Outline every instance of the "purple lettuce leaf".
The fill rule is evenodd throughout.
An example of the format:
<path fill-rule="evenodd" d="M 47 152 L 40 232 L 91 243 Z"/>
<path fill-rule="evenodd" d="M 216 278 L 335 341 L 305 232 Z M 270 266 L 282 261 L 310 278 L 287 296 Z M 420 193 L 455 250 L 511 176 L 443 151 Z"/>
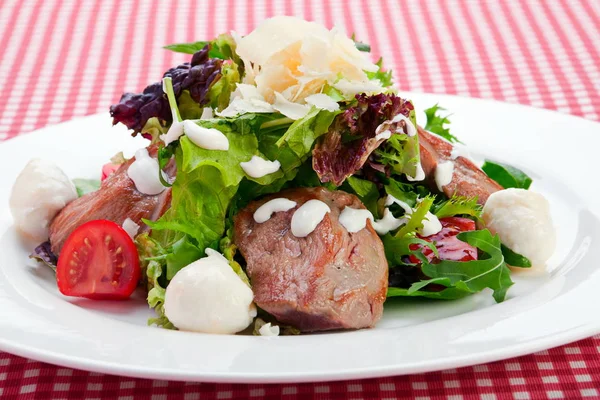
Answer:
<path fill-rule="evenodd" d="M 162 125 L 166 126 L 172 122 L 171 110 L 167 99 L 163 91 L 161 82 L 156 82 L 146 87 L 142 93 L 124 93 L 118 103 L 111 106 L 110 111 L 113 120 L 113 124 L 122 123 L 137 134 L 141 132 L 150 118 L 157 118 Z M 207 95 L 212 85 L 220 79 L 223 60 L 209 57 L 210 46 L 206 46 L 192 55 L 191 63 L 184 63 L 167 71 L 162 77 L 171 77 L 176 98 L 180 97 L 184 91 L 188 91 L 191 98 L 197 105 L 199 109 L 209 102 Z"/>
<path fill-rule="evenodd" d="M 382 138 L 376 138 L 376 128 L 384 122 L 392 120 L 396 115 L 401 114 L 408 118 L 414 109 L 412 103 L 393 94 L 383 93 L 371 96 L 363 94 L 356 95 L 357 104 L 336 117 L 327 134 L 320 139 L 313 151 L 313 168 L 323 183 L 331 182 L 338 186 L 342 184 L 346 178 L 361 170 L 366 162 L 370 169 L 385 171 L 386 167 L 378 162 L 372 153 L 386 140 Z"/>
<path fill-rule="evenodd" d="M 56 267 L 58 260 L 57 256 L 53 253 L 51 249 L 51 245 L 49 241 L 46 241 L 37 246 L 34 250 L 29 257 L 45 264 L 54 270 L 56 270 Z"/>

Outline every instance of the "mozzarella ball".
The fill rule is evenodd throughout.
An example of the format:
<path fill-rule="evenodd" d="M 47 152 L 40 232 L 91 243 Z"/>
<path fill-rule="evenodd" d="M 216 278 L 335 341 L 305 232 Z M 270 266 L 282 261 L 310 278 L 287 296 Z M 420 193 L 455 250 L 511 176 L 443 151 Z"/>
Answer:
<path fill-rule="evenodd" d="M 493 233 L 498 234 L 502 242 L 512 250 L 526 257 L 531 261 L 533 266 L 543 266 L 553 253 L 556 246 L 556 233 L 553 225 L 548 202 L 541 194 L 522 189 L 511 188 L 493 193 L 488 199 L 484 207 L 482 217 L 488 229 Z"/>
<path fill-rule="evenodd" d="M 206 333 L 229 334 L 240 332 L 250 325 L 256 315 L 257 311 L 253 301 L 253 292 L 232 269 L 226 259 L 220 253 L 207 249 L 208 256 L 192 263 L 177 272 L 167 287 L 165 297 L 164 308 L 166 317 L 180 330 Z"/>
<path fill-rule="evenodd" d="M 36 158 L 31 160 L 18 176 L 13 186 L 9 201 L 10 208 L 17 230 L 24 236 L 41 242 L 47 239 L 49 225 L 52 220 L 65 205 L 78 197 L 76 189 L 73 183 L 59 167 L 52 162 Z"/>

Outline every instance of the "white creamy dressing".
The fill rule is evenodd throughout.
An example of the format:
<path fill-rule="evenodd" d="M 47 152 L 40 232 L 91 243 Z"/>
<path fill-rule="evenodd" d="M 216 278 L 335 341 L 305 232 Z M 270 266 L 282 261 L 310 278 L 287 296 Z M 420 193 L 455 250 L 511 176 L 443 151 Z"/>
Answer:
<path fill-rule="evenodd" d="M 294 236 L 299 237 L 305 237 L 312 233 L 325 216 L 325 215 L 331 211 L 328 205 L 319 200 L 313 199 L 306 202 L 295 211 L 292 217 L 291 224 L 291 231 Z"/>
<path fill-rule="evenodd" d="M 169 129 L 166 134 L 160 135 L 159 138 L 167 145 L 179 139 L 184 133 L 184 122 L 180 121 L 174 121 L 171 125 Z M 202 120 L 211 119 L 214 117 L 212 108 L 208 107 L 205 107 L 200 118 Z"/>
<path fill-rule="evenodd" d="M 339 221 L 344 228 L 350 233 L 355 233 L 365 228 L 367 219 L 371 220 L 372 224 L 374 222 L 374 218 L 372 214 L 368 210 L 364 209 L 356 209 L 346 206 L 342 211 L 339 216 Z"/>
<path fill-rule="evenodd" d="M 423 226 L 422 228 L 418 230 L 421 235 L 427 237 L 439 233 L 442 229 L 441 223 L 437 217 L 428 211 L 422 222 Z"/>
<path fill-rule="evenodd" d="M 295 207 L 297 203 L 288 199 L 284 198 L 277 198 L 271 200 L 267 202 L 262 205 L 254 212 L 253 217 L 256 223 L 263 223 L 269 220 L 274 212 L 284 212 L 289 210 Z"/>
<path fill-rule="evenodd" d="M 203 110 L 202 114 L 200 118 L 202 120 L 211 119 L 214 117 L 212 108 L 208 107 L 204 107 Z"/>
<path fill-rule="evenodd" d="M 402 114 L 398 114 L 392 119 L 390 123 L 392 124 L 404 121 L 406 125 L 406 134 L 410 137 L 414 136 L 417 134 L 417 130 L 411 120 Z"/>
<path fill-rule="evenodd" d="M 451 160 L 455 160 L 459 157 L 463 157 L 469 159 L 470 159 L 470 153 L 467 147 L 463 145 L 459 144 L 453 144 L 453 146 L 450 157 Z"/>
<path fill-rule="evenodd" d="M 388 129 L 378 132 L 381 125 L 377 127 L 375 139 L 378 140 L 386 140 L 390 138 L 392 134 L 392 132 Z"/>
<path fill-rule="evenodd" d="M 260 335 L 263 336 L 278 336 L 280 333 L 280 327 L 276 325 L 271 325 L 271 323 L 265 323 L 259 330 Z"/>
<path fill-rule="evenodd" d="M 411 120 L 402 114 L 397 114 L 393 119 L 389 121 L 385 121 L 376 128 L 376 134 L 375 139 L 379 140 L 384 139 L 388 139 L 392 136 L 392 131 L 390 130 L 390 126 L 399 122 L 404 121 L 406 125 L 406 134 L 410 137 L 417 135 L 417 131 Z M 404 130 L 399 126 L 394 133 L 404 133 Z"/>
<path fill-rule="evenodd" d="M 226 136 L 220 131 L 214 128 L 208 128 L 202 127 L 190 120 L 185 120 L 183 123 L 183 129 L 187 137 L 196 145 L 201 148 L 209 150 L 220 150 L 227 151 L 229 148 L 229 142 Z"/>
<path fill-rule="evenodd" d="M 356 209 L 346 206 L 340 214 L 339 219 L 340 223 L 344 226 L 349 233 L 355 233 L 365 228 L 367 220 L 370 220 L 373 227 L 379 235 L 384 235 L 398 228 L 407 222 L 407 218 L 395 218 L 388 208 L 384 209 L 383 218 L 375 221 L 373 215 L 368 210 L 360 209 Z M 412 213 L 412 209 L 408 206 L 408 210 Z"/>
<path fill-rule="evenodd" d="M 376 232 L 380 235 L 384 235 L 398 228 L 407 222 L 407 218 L 395 218 L 388 208 L 384 208 L 383 218 L 378 220 L 373 223 L 373 226 Z"/>
<path fill-rule="evenodd" d="M 281 165 L 279 161 L 274 161 L 266 160 L 260 157 L 255 155 L 251 159 L 250 161 L 242 162 L 240 164 L 245 173 L 249 176 L 253 178 L 260 178 L 269 174 L 276 172 L 280 169 Z"/>
<path fill-rule="evenodd" d="M 150 157 L 147 148 L 143 148 L 136 151 L 135 156 L 135 160 L 129 167 L 127 171 L 127 175 L 134 183 L 138 191 L 147 195 L 156 195 L 165 190 L 165 185 L 164 187 L 159 178 L 159 165 L 156 159 Z M 167 179 L 166 175 L 161 171 L 163 178 Z"/>
<path fill-rule="evenodd" d="M 412 209 L 408 204 L 403 201 L 400 200 L 391 195 L 388 195 L 385 202 L 385 206 L 389 206 L 393 204 L 396 204 L 403 208 L 404 210 L 407 214 L 411 214 L 413 210 Z"/>
<path fill-rule="evenodd" d="M 165 144 L 165 146 L 179 139 L 183 134 L 184 133 L 183 128 L 183 124 L 180 122 L 174 121 L 171 125 L 169 129 L 166 134 L 160 135 L 159 137 Z"/>
<path fill-rule="evenodd" d="M 140 228 L 140 226 L 131 219 L 130 218 L 126 218 L 122 224 L 122 228 L 126 231 L 133 240 L 138 233 Z"/>
<path fill-rule="evenodd" d="M 419 161 L 416 166 L 416 172 L 414 177 L 412 177 L 408 175 L 406 175 L 407 180 L 412 181 L 421 181 L 425 179 L 425 173 L 422 166 L 421 162 Z"/>
<path fill-rule="evenodd" d="M 445 161 L 438 164 L 435 170 L 434 175 L 435 182 L 438 189 L 441 193 L 443 191 L 443 187 L 451 183 L 453 177 L 454 167 L 454 163 L 451 161 Z"/>

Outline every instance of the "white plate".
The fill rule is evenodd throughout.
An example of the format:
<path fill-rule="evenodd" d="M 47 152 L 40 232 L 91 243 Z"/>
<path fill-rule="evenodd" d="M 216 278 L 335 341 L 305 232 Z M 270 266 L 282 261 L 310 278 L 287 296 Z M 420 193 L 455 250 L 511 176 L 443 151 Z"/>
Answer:
<path fill-rule="evenodd" d="M 0 251 L 0 349 L 23 356 L 71 367 L 119 375 L 180 380 L 227 382 L 295 382 L 361 378 L 422 372 L 482 363 L 520 355 L 563 344 L 600 332 L 600 315 L 597 311 L 597 293 L 600 283 L 597 261 L 600 257 L 599 189 L 594 174 L 600 140 L 600 125 L 582 119 L 538 109 L 495 102 L 438 95 L 406 94 L 420 110 L 437 102 L 453 112 L 452 131 L 473 149 L 474 153 L 510 163 L 524 170 L 535 179 L 533 189 L 543 193 L 550 201 L 559 239 L 557 252 L 551 260 L 546 274 L 512 274 L 516 284 L 510 289 L 507 301 L 495 305 L 489 291 L 453 302 L 395 299 L 386 303 L 384 317 L 374 330 L 282 337 L 222 336 L 169 331 L 145 326 L 150 313 L 141 294 L 136 301 L 109 303 L 66 298 L 58 293 L 51 271 L 28 260 L 27 256 L 33 245 L 20 242 L 14 230 L 7 205 L 10 189 L 17 174 L 31 157 L 43 157 L 57 162 L 70 177 L 95 177 L 108 157 L 125 148 L 131 152 L 143 144 L 143 140 L 133 140 L 123 129 L 111 128 L 108 115 L 97 115 L 46 128 L 0 144 L 4 172 L 0 188 Z"/>

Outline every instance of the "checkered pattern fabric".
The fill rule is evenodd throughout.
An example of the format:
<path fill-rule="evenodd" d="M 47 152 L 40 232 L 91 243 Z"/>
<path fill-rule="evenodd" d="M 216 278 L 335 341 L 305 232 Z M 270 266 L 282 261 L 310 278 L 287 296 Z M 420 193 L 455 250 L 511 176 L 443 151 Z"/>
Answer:
<path fill-rule="evenodd" d="M 384 57 L 385 65 L 393 69 L 397 85 L 404 90 L 444 93 L 495 99 L 552 109 L 594 120 L 600 119 L 600 0 L 357 0 L 341 1 L 305 0 L 134 1 L 130 0 L 0 0 L 0 73 L 4 97 L 0 104 L 0 140 L 79 116 L 103 112 L 125 91 L 138 91 L 161 76 L 163 71 L 188 57 L 160 49 L 164 44 L 204 39 L 232 29 L 244 34 L 270 15 L 292 14 L 356 33 L 357 38 L 372 45 L 372 54 Z M 188 399 L 228 399 L 269 398 L 303 399 L 420 398 L 477 399 L 600 398 L 600 336 L 566 346 L 502 362 L 426 374 L 370 380 L 312 384 L 258 385 L 194 384 L 124 378 L 56 367 L 0 352 L 0 398 L 59 398 L 162 399 L 171 396 Z"/>

